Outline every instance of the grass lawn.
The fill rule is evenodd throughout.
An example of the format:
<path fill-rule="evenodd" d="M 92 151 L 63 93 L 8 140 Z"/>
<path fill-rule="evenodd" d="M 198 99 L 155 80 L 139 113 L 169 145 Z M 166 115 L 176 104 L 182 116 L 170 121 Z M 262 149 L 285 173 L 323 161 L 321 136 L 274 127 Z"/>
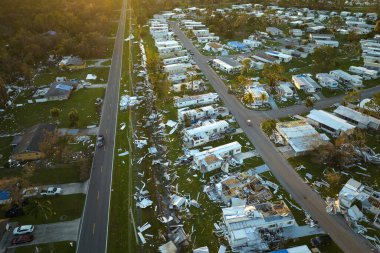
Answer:
<path fill-rule="evenodd" d="M 338 89 L 334 90 L 323 87 L 322 89 L 322 93 L 324 97 L 328 98 L 344 94 L 344 90 L 340 89 Z"/>
<path fill-rule="evenodd" d="M 111 64 L 111 60 L 108 60 L 104 62 L 103 61 L 101 65 L 106 66 L 110 66 Z"/>
<path fill-rule="evenodd" d="M 316 236 L 310 236 L 299 238 L 292 240 L 290 240 L 285 243 L 283 248 L 285 249 L 286 248 L 294 247 L 302 245 L 307 245 L 311 250 L 312 246 L 310 242 L 311 239 L 318 236 L 319 235 L 314 235 Z M 332 240 L 330 244 L 323 247 L 320 247 L 319 250 L 323 253 L 343 253 L 343 252 Z"/>
<path fill-rule="evenodd" d="M 81 217 L 85 199 L 85 194 L 74 194 L 72 195 L 65 195 L 50 197 L 41 197 L 43 198 L 38 197 L 38 200 L 42 201 L 45 200 L 50 200 L 52 204 L 51 207 L 54 213 L 54 214 L 46 219 L 42 215 L 39 217 L 35 217 L 27 215 L 22 216 L 13 218 L 10 219 L 21 224 L 38 224 L 53 223 L 72 220 L 76 219 Z M 0 217 L 4 217 L 4 212 L 2 209 Z"/>
<path fill-rule="evenodd" d="M 109 68 L 87 68 L 79 70 L 68 71 L 64 71 L 60 70 L 56 67 L 52 67 L 47 69 L 42 73 L 37 76 L 34 83 L 37 86 L 42 86 L 50 84 L 52 82 L 54 82 L 56 77 L 66 76 L 68 79 L 72 79 L 85 80 L 87 74 L 96 74 L 97 76 L 97 80 L 92 80 L 89 82 L 94 83 L 107 83 L 109 71 Z M 88 64 L 96 62 L 97 61 L 94 61 L 90 60 Z"/>
<path fill-rule="evenodd" d="M 84 128 L 89 125 L 98 124 L 99 120 L 98 106 L 95 105 L 96 98 L 100 97 L 103 98 L 105 90 L 103 89 L 82 89 L 73 93 L 69 99 L 64 101 L 54 101 L 41 103 L 27 104 L 21 107 L 17 107 L 6 113 L 11 119 L 4 119 L 0 122 L 1 128 L 0 132 L 5 133 L 13 133 L 22 131 L 24 129 L 39 123 L 47 123 L 52 122 L 50 115 L 50 109 L 56 107 L 61 110 L 59 118 L 60 123 L 58 127 L 70 127 L 70 123 L 67 114 L 73 107 L 78 111 L 79 115 L 78 128 Z"/>
<path fill-rule="evenodd" d="M 72 183 L 79 182 L 80 180 L 80 173 L 75 164 L 70 164 L 72 165 L 66 165 L 58 166 L 55 168 L 40 168 L 36 170 L 34 174 L 31 178 L 30 180 L 32 184 L 37 185 L 44 185 L 59 184 Z"/>
<path fill-rule="evenodd" d="M 39 249 L 38 253 L 75 253 L 76 251 L 76 243 L 72 241 L 73 245 L 71 247 L 70 242 L 66 241 L 62 242 L 59 242 L 44 244 L 30 246 L 26 246 L 18 247 L 15 249 L 15 253 L 36 253 L 35 249 L 37 248 Z"/>
<path fill-rule="evenodd" d="M 1 137 L 0 140 L 0 168 L 7 162 L 10 155 L 12 151 L 12 148 L 10 144 L 11 144 L 13 137 Z"/>

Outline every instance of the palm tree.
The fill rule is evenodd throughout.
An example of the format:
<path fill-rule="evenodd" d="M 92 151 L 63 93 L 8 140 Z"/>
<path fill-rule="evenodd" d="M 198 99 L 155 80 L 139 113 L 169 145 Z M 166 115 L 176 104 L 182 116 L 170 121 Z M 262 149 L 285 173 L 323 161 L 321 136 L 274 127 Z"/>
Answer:
<path fill-rule="evenodd" d="M 268 95 L 266 93 L 262 92 L 260 96 L 260 98 L 262 102 L 263 104 L 265 100 L 266 101 L 268 99 Z"/>
<path fill-rule="evenodd" d="M 54 214 L 54 213 L 51 207 L 52 204 L 51 201 L 47 200 L 43 201 L 33 200 L 25 207 L 25 211 L 27 215 L 34 216 L 32 217 L 37 218 L 41 216 L 45 218 L 46 220 L 51 216 Z"/>
<path fill-rule="evenodd" d="M 252 92 L 249 91 L 245 93 L 243 99 L 243 101 L 247 104 L 252 104 L 255 100 L 255 98 Z"/>

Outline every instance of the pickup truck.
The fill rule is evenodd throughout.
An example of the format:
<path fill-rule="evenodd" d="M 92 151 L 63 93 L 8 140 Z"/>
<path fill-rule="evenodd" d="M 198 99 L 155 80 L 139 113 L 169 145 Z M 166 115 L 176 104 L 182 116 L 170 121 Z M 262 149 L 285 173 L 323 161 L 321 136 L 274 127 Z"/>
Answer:
<path fill-rule="evenodd" d="M 40 195 L 43 196 L 52 196 L 61 194 L 63 192 L 62 189 L 62 188 L 53 187 L 49 187 L 49 188 L 42 190 L 41 189 Z"/>

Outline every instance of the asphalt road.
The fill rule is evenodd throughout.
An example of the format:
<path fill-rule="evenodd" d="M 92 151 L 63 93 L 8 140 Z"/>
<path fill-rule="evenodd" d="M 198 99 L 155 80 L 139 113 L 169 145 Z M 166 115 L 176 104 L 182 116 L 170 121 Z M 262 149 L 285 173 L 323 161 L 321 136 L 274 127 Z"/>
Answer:
<path fill-rule="evenodd" d="M 262 112 L 251 111 L 247 109 L 232 95 L 228 94 L 227 88 L 221 79 L 217 74 L 207 63 L 207 59 L 194 47 L 192 43 L 180 29 L 177 25 L 173 23 L 172 28 L 177 37 L 182 43 L 185 48 L 194 53 L 193 57 L 195 61 L 204 74 L 244 131 L 272 172 L 287 192 L 289 192 L 294 200 L 316 220 L 324 231 L 329 234 L 341 249 L 345 252 L 366 253 L 374 251 L 365 239 L 352 231 L 341 217 L 327 214 L 325 202 L 312 190 L 294 170 L 288 162 L 279 152 L 262 131 L 260 125 L 263 119 L 281 117 L 283 113 L 284 115 L 299 113 L 309 109 L 302 105 L 292 107 L 286 110 Z M 322 101 L 315 106 L 317 107 L 325 107 L 333 104 L 339 101 L 339 97 L 334 99 Z M 245 121 L 250 118 L 253 122 L 253 126 L 248 126 Z"/>
<path fill-rule="evenodd" d="M 105 144 L 102 148 L 96 148 L 91 173 L 88 192 L 79 233 L 77 251 L 79 253 L 105 253 L 107 249 L 108 227 L 109 214 L 110 196 L 112 181 L 112 175 L 117 118 L 119 96 L 121 72 L 123 52 L 124 37 L 126 18 L 126 12 L 127 0 L 123 0 L 123 3 L 117 32 L 107 86 L 102 111 L 99 129 L 99 134 L 104 136 Z"/>

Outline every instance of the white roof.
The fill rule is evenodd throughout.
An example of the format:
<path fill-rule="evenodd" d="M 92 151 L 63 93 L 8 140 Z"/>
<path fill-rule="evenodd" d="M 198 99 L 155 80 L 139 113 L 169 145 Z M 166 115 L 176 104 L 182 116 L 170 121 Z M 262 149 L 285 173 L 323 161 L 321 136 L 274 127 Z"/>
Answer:
<path fill-rule="evenodd" d="M 339 106 L 338 108 L 334 110 L 334 113 L 354 120 L 365 125 L 367 125 L 371 123 L 372 122 L 377 123 L 375 124 L 380 125 L 380 120 L 373 117 L 354 110 L 350 108 L 343 106 Z"/>
<path fill-rule="evenodd" d="M 187 130 L 185 130 L 189 136 L 195 136 L 195 135 L 204 133 L 204 132 L 219 128 L 220 127 L 228 127 L 229 125 L 226 121 L 222 120 L 222 121 L 213 122 L 213 123 L 202 126 L 195 128 Z"/>
<path fill-rule="evenodd" d="M 316 131 L 312 126 L 307 123 L 303 121 L 292 121 L 290 122 L 281 122 L 276 124 L 276 127 L 282 136 L 288 141 L 289 145 L 293 148 L 295 152 L 303 152 L 314 149 L 319 143 L 330 140 L 325 134 L 321 134 Z"/>
<path fill-rule="evenodd" d="M 315 121 L 327 126 L 335 130 L 347 131 L 355 128 L 356 127 L 350 124 L 346 121 L 332 114 L 322 110 L 317 110 L 313 109 L 315 110 L 311 110 L 307 117 L 308 118 Z"/>
<path fill-rule="evenodd" d="M 237 149 L 242 147 L 240 143 L 236 141 L 234 142 L 233 142 L 219 146 L 214 148 L 197 153 L 194 155 L 194 159 L 195 157 L 198 159 L 202 159 L 209 155 L 218 155 L 222 153 L 230 150 Z"/>

